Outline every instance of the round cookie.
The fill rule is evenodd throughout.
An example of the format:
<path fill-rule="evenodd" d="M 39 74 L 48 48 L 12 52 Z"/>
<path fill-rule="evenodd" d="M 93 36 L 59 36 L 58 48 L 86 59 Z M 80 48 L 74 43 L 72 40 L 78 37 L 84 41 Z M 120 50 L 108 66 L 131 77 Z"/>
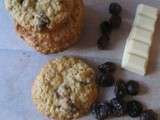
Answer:
<path fill-rule="evenodd" d="M 89 110 L 91 106 L 95 101 L 97 97 L 97 87 L 95 81 L 95 71 L 84 62 L 81 60 L 77 58 L 73 57 L 62 57 L 64 58 L 54 60 L 49 62 L 48 64 L 44 66 L 38 75 L 32 86 L 32 96 L 33 102 L 36 106 L 39 112 L 40 112 L 52 119 L 61 120 L 70 120 L 79 118 L 81 116 L 85 115 Z"/>
<path fill-rule="evenodd" d="M 30 20 L 31 23 L 30 24 L 26 22 L 29 26 L 28 26 L 24 24 L 24 17 L 22 17 L 22 22 L 15 19 L 16 26 L 16 30 L 19 35 L 31 46 L 33 47 L 39 52 L 46 54 L 59 52 L 64 50 L 68 48 L 77 42 L 81 32 L 83 26 L 84 20 L 84 8 L 83 1 L 81 0 L 65 0 L 67 1 L 59 0 L 45 0 L 48 1 L 61 1 L 64 5 L 64 3 L 68 4 L 64 6 L 67 7 L 63 10 L 62 11 L 64 12 L 58 12 L 56 15 L 60 17 L 49 17 L 44 15 L 42 18 L 44 17 L 45 18 L 41 20 L 44 22 L 42 25 L 38 25 L 38 28 L 36 23 L 40 23 L 38 22 L 33 22 L 38 20 Z M 5 1 L 9 1 L 13 4 L 11 1 L 20 1 L 18 0 L 7 0 Z M 45 1 L 43 0 L 35 0 L 38 1 Z M 9 4 L 9 2 L 6 2 L 6 4 Z M 53 19 L 51 23 L 51 18 Z M 32 1 L 34 0 L 29 0 Z"/>

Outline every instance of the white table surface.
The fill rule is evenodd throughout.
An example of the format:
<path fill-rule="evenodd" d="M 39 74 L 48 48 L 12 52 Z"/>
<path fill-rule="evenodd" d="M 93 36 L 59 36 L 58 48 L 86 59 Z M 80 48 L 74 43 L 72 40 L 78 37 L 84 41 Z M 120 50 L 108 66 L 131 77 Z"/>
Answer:
<path fill-rule="evenodd" d="M 140 3 L 144 3 L 160 8 L 160 0 L 85 0 L 86 10 L 86 22 L 84 30 L 81 36 L 81 40 L 78 44 L 66 51 L 58 54 L 47 55 L 43 55 L 36 52 L 17 36 L 14 29 L 13 21 L 4 7 L 3 0 L 0 0 L 0 120 L 48 120 L 36 111 L 35 107 L 32 103 L 31 96 L 31 88 L 32 82 L 42 66 L 50 59 L 53 59 L 60 56 L 67 55 L 78 56 L 83 58 L 90 62 L 95 68 L 97 65 L 106 61 L 111 61 L 115 62 L 120 65 L 121 61 L 126 40 L 128 36 L 134 17 L 137 5 Z M 117 79 L 121 78 L 127 81 L 127 80 L 131 79 L 138 80 L 141 84 L 143 86 L 140 94 L 134 98 L 140 101 L 146 106 L 160 113 L 160 48 L 160 24 L 157 24 L 157 30 L 153 44 L 151 52 L 151 57 L 149 67 L 149 72 L 147 76 L 140 76 L 136 74 L 129 72 L 121 70 L 120 69 L 116 76 Z M 99 23 L 104 20 L 108 18 L 109 15 L 107 10 L 108 6 L 111 1 L 121 2 L 120 3 L 123 7 L 123 14 L 122 12 L 123 23 L 120 29 L 113 32 L 111 36 L 112 45 L 112 49 L 107 51 L 101 51 L 97 50 L 96 45 L 96 39 L 100 36 L 99 27 Z M 104 92 L 101 92 L 102 99 L 108 100 L 113 97 L 112 88 L 106 88 Z M 126 117 L 112 119 L 115 120 L 133 120 L 132 118 Z M 84 120 L 93 120 L 93 116 L 89 115 L 81 119 Z"/>

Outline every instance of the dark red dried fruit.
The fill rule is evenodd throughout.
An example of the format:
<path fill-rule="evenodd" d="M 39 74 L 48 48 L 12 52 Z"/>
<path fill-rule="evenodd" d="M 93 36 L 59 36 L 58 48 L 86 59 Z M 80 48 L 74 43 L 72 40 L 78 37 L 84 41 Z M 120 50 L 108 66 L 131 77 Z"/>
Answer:
<path fill-rule="evenodd" d="M 43 29 L 47 27 L 47 26 L 50 22 L 49 18 L 42 12 L 38 14 L 37 17 L 37 21 L 38 19 L 36 26 L 36 27 L 38 31 L 42 31 Z"/>
<path fill-rule="evenodd" d="M 113 75 L 108 73 L 99 73 L 98 77 L 96 81 L 97 85 L 101 87 L 110 87 L 114 85 L 114 80 L 115 82 Z"/>
<path fill-rule="evenodd" d="M 116 65 L 112 62 L 107 62 L 98 66 L 98 70 L 103 73 L 114 73 L 116 70 Z"/>
<path fill-rule="evenodd" d="M 97 41 L 97 45 L 98 49 L 103 50 L 105 50 L 109 45 L 109 43 L 110 39 L 108 34 L 103 34 Z"/>
<path fill-rule="evenodd" d="M 121 16 L 117 15 L 119 16 L 112 15 L 109 21 L 112 28 L 112 29 L 116 29 L 120 27 L 122 22 Z"/>
<path fill-rule="evenodd" d="M 127 103 L 127 111 L 129 116 L 135 118 L 133 117 L 137 117 L 141 115 L 143 108 L 142 104 L 139 102 L 135 100 L 133 100 Z"/>
<path fill-rule="evenodd" d="M 125 82 L 121 80 L 120 80 L 116 82 L 114 91 L 117 98 L 122 98 L 126 96 L 127 95 L 127 91 Z"/>
<path fill-rule="evenodd" d="M 124 115 L 126 112 L 126 104 L 122 99 L 114 98 L 113 98 L 110 103 L 112 107 L 112 114 L 115 116 L 119 116 L 117 117 Z"/>
<path fill-rule="evenodd" d="M 106 33 L 110 34 L 112 30 L 111 27 L 110 23 L 107 21 L 103 21 L 100 25 L 100 29 L 102 34 L 106 34 Z"/>
<path fill-rule="evenodd" d="M 103 120 L 110 116 L 111 116 L 112 111 L 111 106 L 108 102 L 102 102 L 100 103 L 96 103 L 92 106 L 91 110 L 93 115 L 95 116 L 97 120 Z"/>
<path fill-rule="evenodd" d="M 121 5 L 118 3 L 114 3 L 116 2 L 112 3 L 111 3 L 109 7 L 109 12 L 113 15 L 119 15 L 121 13 L 122 9 Z"/>
<path fill-rule="evenodd" d="M 138 82 L 131 80 L 129 82 L 128 81 L 126 85 L 127 89 L 127 92 L 128 94 L 133 96 L 138 94 L 139 93 L 139 89 L 140 87 Z"/>

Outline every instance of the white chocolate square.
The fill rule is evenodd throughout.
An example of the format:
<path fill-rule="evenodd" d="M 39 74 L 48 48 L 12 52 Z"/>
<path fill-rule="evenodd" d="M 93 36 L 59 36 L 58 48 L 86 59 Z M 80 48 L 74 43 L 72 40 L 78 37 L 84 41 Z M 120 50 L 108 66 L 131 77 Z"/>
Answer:
<path fill-rule="evenodd" d="M 145 75 L 146 71 L 147 61 L 145 58 L 140 57 L 133 54 L 126 54 L 125 59 L 124 67 L 128 70 L 132 72 L 137 73 L 141 75 Z"/>
<path fill-rule="evenodd" d="M 141 4 L 139 6 L 138 4 L 137 13 L 137 14 L 141 14 L 141 15 L 149 17 L 155 20 L 157 20 L 158 14 L 158 9 L 147 5 Z"/>
<path fill-rule="evenodd" d="M 139 27 L 133 27 L 131 32 L 130 37 L 131 38 L 135 40 L 137 40 L 145 43 L 149 45 L 153 44 L 152 43 L 153 36 L 153 32 L 143 29 Z"/>
<path fill-rule="evenodd" d="M 146 30 L 154 32 L 156 21 L 155 20 L 145 16 L 137 15 L 135 19 L 134 24 L 135 26 L 140 27 Z"/>
<path fill-rule="evenodd" d="M 144 57 L 144 58 L 148 59 L 149 55 L 150 47 L 149 45 L 139 41 L 134 40 L 130 40 L 130 42 L 128 48 L 128 52 L 132 54 L 134 54 L 138 56 Z"/>

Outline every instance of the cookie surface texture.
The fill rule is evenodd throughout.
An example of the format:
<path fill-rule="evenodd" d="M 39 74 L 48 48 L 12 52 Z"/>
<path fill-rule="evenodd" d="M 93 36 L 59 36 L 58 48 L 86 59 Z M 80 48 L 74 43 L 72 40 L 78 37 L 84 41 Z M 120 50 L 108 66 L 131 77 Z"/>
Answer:
<path fill-rule="evenodd" d="M 22 26 L 23 27 L 27 28 L 34 27 L 38 26 L 38 23 L 43 22 L 47 22 L 47 26 L 52 26 L 56 23 L 62 21 L 69 16 L 70 13 L 73 8 L 73 4 L 72 0 L 5 0 L 5 3 L 6 7 L 10 12 L 12 16 L 18 24 Z"/>
<path fill-rule="evenodd" d="M 59 120 L 69 120 L 76 119 L 88 113 L 89 110 L 91 106 L 95 101 L 97 97 L 97 87 L 95 81 L 95 71 L 84 62 L 78 58 L 72 57 L 65 57 L 51 61 L 46 65 L 44 66 L 38 75 L 33 84 L 32 89 L 32 96 L 33 102 L 36 106 L 38 111 L 52 119 Z"/>
<path fill-rule="evenodd" d="M 82 30 L 84 22 L 84 5 L 82 0 L 5 0 L 5 3 L 6 7 L 9 11 L 14 19 L 17 33 L 32 47 L 34 48 L 39 52 L 46 54 L 59 52 L 63 51 L 71 46 L 76 43 L 79 39 L 80 34 Z"/>

